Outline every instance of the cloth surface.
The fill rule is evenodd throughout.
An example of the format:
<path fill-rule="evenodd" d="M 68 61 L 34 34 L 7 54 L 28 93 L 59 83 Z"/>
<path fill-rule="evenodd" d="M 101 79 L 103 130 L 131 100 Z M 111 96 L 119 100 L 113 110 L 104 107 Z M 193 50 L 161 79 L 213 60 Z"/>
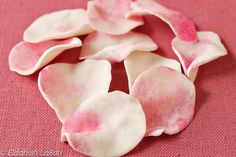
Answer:
<path fill-rule="evenodd" d="M 169 157 L 174 156 L 236 156 L 236 72 L 235 68 L 236 48 L 236 31 L 235 27 L 236 23 L 236 0 L 230 0 L 225 1 L 219 0 L 158 0 L 162 4 L 179 11 L 186 15 L 195 22 L 199 30 L 214 31 L 220 35 L 229 52 L 229 55 L 205 65 L 200 68 L 195 84 L 197 92 L 196 109 L 195 116 L 189 127 L 180 133 L 172 136 L 164 135 L 157 137 L 151 137 L 145 138 L 135 149 L 126 155 L 138 157 L 145 156 L 153 157 L 156 156 L 165 156 Z M 39 153 L 48 153 L 54 151 L 54 156 L 58 150 L 61 156 L 74 157 L 84 156 L 72 150 L 69 145 L 60 142 L 60 133 L 61 125 L 54 112 L 48 105 L 40 94 L 37 85 L 37 80 L 38 72 L 31 76 L 25 77 L 9 71 L 8 62 L 8 54 L 13 46 L 22 40 L 24 30 L 39 16 L 57 10 L 71 8 L 86 7 L 86 0 L 42 0 L 38 1 L 32 0 L 1 0 L 0 9 L 0 156 L 7 156 L 6 153 L 10 151 L 14 152 L 21 151 L 30 152 L 35 151 Z M 172 58 L 177 59 L 172 50 L 170 43 L 174 36 L 168 25 L 157 18 L 150 16 L 145 16 L 145 25 L 135 29 L 135 31 L 148 34 L 159 46 L 159 50 L 154 52 Z M 127 78 L 125 72 L 123 64 L 113 65 L 113 78 L 110 91 L 117 90 L 128 92 Z M 54 60 L 53 63 L 59 62 L 76 63 L 78 59 L 80 48 L 76 48 L 66 51 Z"/>

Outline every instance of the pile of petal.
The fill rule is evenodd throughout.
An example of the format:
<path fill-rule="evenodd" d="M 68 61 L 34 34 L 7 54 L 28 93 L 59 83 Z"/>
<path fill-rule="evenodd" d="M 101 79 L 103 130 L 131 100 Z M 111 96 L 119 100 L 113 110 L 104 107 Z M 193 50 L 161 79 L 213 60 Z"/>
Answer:
<path fill-rule="evenodd" d="M 170 135 L 175 134 L 186 128 L 194 117 L 194 113 L 196 94 L 194 83 L 198 70 L 200 66 L 227 54 L 227 50 L 221 42 L 219 36 L 213 32 L 197 32 L 194 23 L 184 15 L 176 11 L 161 5 L 156 0 L 95 0 L 88 2 L 87 10 L 81 9 L 62 10 L 41 16 L 37 19 L 25 30 L 23 40 L 14 46 L 9 55 L 9 64 L 10 70 L 22 75 L 30 75 L 43 68 L 39 73 L 38 82 L 39 90 L 48 104 L 55 112 L 62 124 L 61 135 L 61 141 L 66 142 L 76 151 L 89 156 L 121 156 L 132 150 L 146 136 L 159 136 L 164 133 Z M 157 50 L 158 46 L 150 37 L 130 30 L 144 24 L 143 15 L 152 15 L 167 23 L 176 36 L 172 41 L 171 45 L 180 62 L 164 57 L 152 52 Z M 129 94 L 119 91 L 109 92 L 110 85 L 112 77 L 111 72 L 111 64 L 123 61 L 128 78 Z M 82 46 L 77 64 L 59 63 L 48 65 L 51 61 L 65 50 Z M 79 36 L 88 34 L 82 43 Z M 181 65 L 183 69 L 182 74 Z"/>

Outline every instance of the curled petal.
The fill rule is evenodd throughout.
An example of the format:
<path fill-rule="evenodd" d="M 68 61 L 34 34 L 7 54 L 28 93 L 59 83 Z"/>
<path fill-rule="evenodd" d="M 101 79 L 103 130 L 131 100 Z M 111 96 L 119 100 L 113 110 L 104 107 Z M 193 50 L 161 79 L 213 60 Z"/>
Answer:
<path fill-rule="evenodd" d="M 137 0 L 131 4 L 131 6 L 133 10 L 128 13 L 127 16 L 128 17 L 147 15 L 153 15 L 159 18 L 165 22 L 169 25 L 176 36 L 185 41 L 193 41 L 191 42 L 197 41 L 196 29 L 194 23 L 185 16 L 182 14 L 178 12 L 165 7 L 161 5 L 154 0 Z"/>
<path fill-rule="evenodd" d="M 157 66 L 153 66 L 141 74 L 135 81 L 131 89 L 131 95 L 135 96 L 141 103 L 146 116 L 147 125 L 147 129 L 146 136 L 158 136 L 164 133 L 169 134 L 173 134 L 177 133 L 185 128 L 190 122 L 193 117 L 194 113 L 195 99 L 195 88 L 193 83 L 189 79 L 179 72 L 173 69 L 166 67 Z"/>
<path fill-rule="evenodd" d="M 130 5 L 132 1 L 133 0 L 96 0 L 88 2 L 88 9 L 87 13 L 89 24 L 96 30 L 104 33 L 117 35 L 120 34 L 124 34 L 128 32 L 134 28 L 144 23 L 142 17 L 138 17 L 126 18 L 125 15 L 131 10 Z"/>
<path fill-rule="evenodd" d="M 145 134 L 146 128 L 146 122 L 144 113 L 142 109 L 141 105 L 137 99 L 131 96 L 119 91 L 115 91 L 110 93 L 97 95 L 89 98 L 85 100 L 77 111 L 71 116 L 67 118 L 63 125 L 61 139 L 63 142 L 68 141 L 69 145 L 75 150 L 84 154 L 91 156 L 119 156 L 123 155 L 127 153 L 131 150 L 141 141 Z"/>
<path fill-rule="evenodd" d="M 102 33 L 96 32 L 94 32 L 85 38 L 81 52 L 80 59 L 90 58 L 93 59 L 103 59 L 108 60 L 111 62 L 120 62 L 124 60 L 131 52 L 138 50 L 148 51 L 152 51 L 157 49 L 157 45 L 153 42 L 151 38 L 146 35 L 140 33 L 130 32 L 126 34 L 122 35 L 110 35 Z"/>
<path fill-rule="evenodd" d="M 86 60 L 82 62 L 77 64 L 69 64 L 63 63 L 53 64 L 48 66 L 41 71 L 39 75 L 38 84 L 40 91 L 42 95 L 48 103 L 55 111 L 60 121 L 62 122 L 75 111 L 76 111 L 83 101 L 87 98 L 96 94 L 104 93 L 108 92 L 111 80 L 111 66 L 109 62 L 101 60 Z"/>
<path fill-rule="evenodd" d="M 155 65 L 164 66 L 174 69 L 180 72 L 181 72 L 181 68 L 180 63 L 175 60 L 166 58 L 156 54 L 149 52 L 141 51 L 137 51 L 128 56 L 128 58 L 124 60 L 124 63 L 126 71 L 128 78 L 129 88 L 130 90 L 134 82 L 140 74 L 149 68 Z"/>
<path fill-rule="evenodd" d="M 199 40 L 199 41 L 195 43 L 191 43 L 183 41 L 177 38 L 173 39 L 172 43 L 172 47 L 175 53 L 178 57 L 183 67 L 183 69 L 186 75 L 193 81 L 194 81 L 198 71 L 199 66 L 200 66 L 218 58 L 222 56 L 223 56 L 227 55 L 227 51 L 223 44 L 221 42 L 219 37 L 216 33 L 210 32 L 199 32 L 197 33 Z"/>
<path fill-rule="evenodd" d="M 28 75 L 32 74 L 42 67 L 46 65 L 47 64 L 64 51 L 71 48 L 80 47 L 82 44 L 79 38 L 70 38 L 70 39 L 64 40 L 55 40 L 47 41 L 35 44 L 22 41 L 12 48 L 12 49 L 9 55 L 9 62 L 10 70 L 18 73 L 22 75 Z"/>
<path fill-rule="evenodd" d="M 48 14 L 42 16 L 37 19 L 25 30 L 24 35 L 24 40 L 28 42 L 35 43 L 36 43 L 48 40 L 59 39 L 63 39 L 81 35 L 84 35 L 89 33 L 93 31 L 93 30 L 88 23 L 87 17 L 86 14 L 86 10 L 80 9 L 70 9 L 72 10 L 67 9 L 69 10 L 64 10 L 55 12 Z"/>

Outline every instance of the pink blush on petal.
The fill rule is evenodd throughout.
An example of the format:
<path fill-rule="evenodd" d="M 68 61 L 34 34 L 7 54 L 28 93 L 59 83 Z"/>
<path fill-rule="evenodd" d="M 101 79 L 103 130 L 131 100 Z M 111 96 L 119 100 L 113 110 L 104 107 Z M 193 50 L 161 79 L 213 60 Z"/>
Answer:
<path fill-rule="evenodd" d="M 61 141 L 68 141 L 69 145 L 75 150 L 79 152 L 89 156 L 106 157 L 112 157 L 121 156 L 127 153 L 131 150 L 143 139 L 146 129 L 146 124 L 145 115 L 139 102 L 136 98 L 129 95 L 125 93 L 118 91 L 114 91 L 114 92 L 99 94 L 92 96 L 84 101 L 73 115 L 68 117 L 63 124 L 62 130 Z"/>
<path fill-rule="evenodd" d="M 12 67 L 16 67 L 14 68 L 25 70 L 33 68 L 35 64 L 36 64 L 40 57 L 42 53 L 42 52 L 36 49 L 36 47 L 31 44 L 23 43 L 20 45 L 18 45 L 17 49 L 13 49 L 12 51 L 14 54 L 14 58 L 17 58 L 17 60 L 12 61 Z M 24 61 L 24 64 L 22 64 L 22 61 Z M 33 49 L 33 54 L 32 52 Z M 27 46 L 28 45 L 30 46 Z"/>
<path fill-rule="evenodd" d="M 184 74 L 188 76 L 190 80 L 194 81 L 197 75 L 197 71 L 199 67 L 200 66 L 205 64 L 220 57 L 227 55 L 227 50 L 222 43 L 219 36 L 216 33 L 212 32 L 199 32 L 197 33 L 199 41 L 193 43 L 189 42 L 186 42 L 178 38 L 174 38 L 172 41 L 172 48 L 179 59 L 180 60 L 184 70 Z"/>
<path fill-rule="evenodd" d="M 186 18 L 184 15 L 178 13 L 174 16 L 170 16 L 169 19 L 171 22 L 173 26 L 176 30 L 178 32 L 176 32 L 178 37 L 187 41 L 196 41 L 196 39 L 198 39 L 196 32 L 196 29 L 193 22 Z"/>
<path fill-rule="evenodd" d="M 18 67 L 17 69 L 25 70 L 33 68 L 40 58 L 45 51 L 49 48 L 62 43 L 59 41 L 46 41 L 48 42 L 43 42 L 39 44 L 35 44 L 24 42 L 20 42 L 16 47 L 12 49 L 14 56 L 14 58 L 17 58 L 17 60 L 15 59 L 13 63 L 14 63 L 13 67 Z M 21 63 L 24 62 L 24 64 Z"/>
<path fill-rule="evenodd" d="M 130 5 L 132 1 L 133 0 L 95 0 L 89 2 L 88 5 L 87 15 L 90 26 L 97 31 L 102 32 L 108 34 L 118 35 L 127 33 L 134 28 L 143 24 L 143 20 L 141 17 L 137 17 L 133 19 L 127 18 L 125 16 L 131 9 Z"/>
<path fill-rule="evenodd" d="M 98 127 L 100 122 L 98 117 L 95 113 L 89 112 L 77 111 L 77 112 L 67 119 L 64 123 L 63 127 L 64 131 L 79 133 L 84 132 L 91 132 L 95 131 Z"/>
<path fill-rule="evenodd" d="M 185 41 L 194 42 L 198 40 L 196 33 L 196 29 L 194 23 L 184 15 L 176 11 L 163 6 L 155 1 L 156 0 L 144 0 L 146 1 L 141 0 L 137 0 L 131 4 L 132 10 L 127 15 L 127 17 L 139 16 L 148 15 L 153 15 L 159 18 L 168 24 L 171 28 L 176 36 L 181 39 Z"/>
<path fill-rule="evenodd" d="M 94 5 L 94 9 L 93 7 L 94 11 L 96 11 L 98 13 L 99 17 L 103 20 L 107 20 L 108 18 L 106 14 L 102 9 L 103 8 L 98 7 L 100 6 Z M 92 18 L 93 20 L 98 21 L 100 20 L 97 18 Z"/>
<path fill-rule="evenodd" d="M 191 64 L 193 60 L 194 59 L 186 58 L 185 56 L 181 55 L 181 56 L 186 68 L 188 68 Z"/>
<path fill-rule="evenodd" d="M 58 63 L 56 64 L 50 65 L 45 68 L 40 72 L 38 82 L 39 88 L 41 93 L 50 106 L 54 109 L 60 121 L 64 123 L 64 120 L 75 112 L 79 107 L 82 102 L 89 97 L 95 94 L 103 93 L 108 91 L 110 83 L 111 77 L 111 72 L 110 74 L 111 67 L 110 63 L 106 61 L 90 60 L 85 60 L 85 61 L 75 64 Z"/>
<path fill-rule="evenodd" d="M 185 128 L 189 123 L 191 121 L 194 114 L 195 94 L 195 88 L 193 83 L 180 73 L 172 69 L 162 66 L 153 66 L 141 74 L 135 81 L 131 89 L 130 94 L 138 98 L 141 103 L 146 116 L 146 120 L 147 126 L 146 136 L 158 136 L 163 133 L 169 134 L 173 134 L 177 133 Z"/>
<path fill-rule="evenodd" d="M 9 55 L 9 62 L 10 70 L 18 73 L 22 75 L 28 75 L 32 74 L 39 69 L 47 64 L 53 59 L 65 50 L 68 49 L 81 46 L 82 44 L 79 38 L 70 38 L 70 39 L 62 40 L 54 40 L 46 41 L 38 43 L 31 43 L 23 41 L 18 43 L 18 44 L 13 47 Z"/>
<path fill-rule="evenodd" d="M 190 122 L 185 120 L 181 118 L 179 119 L 178 119 L 176 123 L 178 123 L 179 127 L 180 130 L 184 129 Z"/>

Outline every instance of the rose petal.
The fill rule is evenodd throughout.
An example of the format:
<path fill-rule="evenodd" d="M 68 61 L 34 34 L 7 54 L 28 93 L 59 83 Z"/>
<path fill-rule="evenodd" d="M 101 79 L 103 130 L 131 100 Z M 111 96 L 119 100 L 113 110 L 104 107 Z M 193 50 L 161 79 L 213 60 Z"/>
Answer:
<path fill-rule="evenodd" d="M 91 96 L 95 94 L 104 93 L 108 92 L 111 79 L 111 66 L 109 62 L 100 60 L 101 61 L 95 60 L 86 60 L 77 64 L 70 64 L 62 63 L 50 65 L 45 68 L 40 72 L 38 81 L 38 85 L 41 93 L 48 103 L 55 111 L 60 121 L 62 122 L 78 108 L 82 101 Z"/>
<path fill-rule="evenodd" d="M 198 68 L 200 66 L 220 57 L 223 56 L 227 55 L 227 51 L 223 44 L 221 42 L 219 37 L 216 33 L 210 32 L 199 32 L 197 33 L 199 40 L 199 41 L 195 43 L 191 43 L 183 41 L 177 38 L 173 39 L 172 43 L 172 47 L 175 53 L 178 57 L 183 67 L 185 74 L 193 81 L 194 81 L 197 74 Z"/>
<path fill-rule="evenodd" d="M 44 15 L 35 20 L 26 30 L 24 33 L 24 40 L 28 42 L 35 43 L 41 42 L 46 40 L 59 39 L 63 39 L 75 36 L 84 35 L 89 33 L 93 31 L 91 27 L 90 27 L 88 23 L 86 14 L 86 10 L 82 9 L 69 9 L 67 10 L 63 10 Z"/>
<path fill-rule="evenodd" d="M 188 79 L 184 75 L 177 71 L 166 67 L 157 66 L 153 66 L 141 74 L 135 81 L 131 89 L 131 95 L 132 95 L 139 99 L 141 103 L 146 116 L 147 125 L 147 129 L 146 136 L 158 136 L 164 133 L 169 134 L 173 134 L 177 133 L 185 128 L 189 123 L 193 117 L 194 113 L 195 97 L 195 88 L 193 83 Z"/>
<path fill-rule="evenodd" d="M 176 11 L 170 9 L 161 5 L 155 1 L 153 0 L 137 0 L 131 4 L 131 7 L 133 10 L 127 14 L 127 18 L 128 17 L 147 15 L 153 15 L 159 18 L 165 22 L 169 25 L 176 36 L 183 40 L 188 41 L 197 41 L 196 29 L 194 23 L 185 16 L 182 14 Z"/>
<path fill-rule="evenodd" d="M 120 156 L 125 154 L 131 150 L 141 141 L 144 136 L 146 129 L 146 122 L 144 113 L 142 109 L 141 105 L 137 99 L 120 91 L 116 91 L 111 93 L 98 95 L 91 97 L 83 102 L 79 109 L 71 116 L 64 122 L 63 126 L 61 139 L 63 142 L 68 141 L 69 145 L 75 150 L 84 154 L 91 156 Z"/>
<path fill-rule="evenodd" d="M 85 39 L 81 51 L 80 59 L 90 58 L 95 59 L 103 59 L 108 60 L 111 62 L 120 62 L 124 60 L 130 53 L 137 50 L 152 51 L 157 49 L 157 45 L 153 42 L 151 38 L 146 35 L 140 33 L 130 32 L 126 34 L 122 35 L 110 35 L 102 33 L 97 32 L 93 32 Z"/>
<path fill-rule="evenodd" d="M 12 48 L 12 49 L 9 55 L 9 62 L 10 70 L 18 73 L 22 75 L 28 75 L 32 74 L 39 69 L 47 64 L 65 50 L 77 47 L 80 47 L 82 44 L 79 38 L 71 38 L 70 39 L 64 40 L 57 40 L 47 41 L 35 44 L 22 41 Z"/>
<path fill-rule="evenodd" d="M 181 72 L 181 68 L 180 63 L 175 60 L 166 58 L 156 54 L 149 52 L 141 51 L 137 51 L 128 56 L 128 57 L 124 62 L 125 67 L 128 78 L 129 88 L 130 90 L 132 86 L 137 77 L 143 72 L 152 66 L 156 65 L 165 66 L 176 70 L 180 72 Z"/>
<path fill-rule="evenodd" d="M 97 31 L 109 34 L 113 34 L 117 35 L 120 34 L 124 34 L 128 32 L 134 28 L 144 23 L 142 18 L 138 17 L 126 18 L 125 15 L 131 10 L 130 5 L 132 1 L 133 0 L 96 0 L 88 2 L 88 9 L 87 13 L 89 24 Z"/>

